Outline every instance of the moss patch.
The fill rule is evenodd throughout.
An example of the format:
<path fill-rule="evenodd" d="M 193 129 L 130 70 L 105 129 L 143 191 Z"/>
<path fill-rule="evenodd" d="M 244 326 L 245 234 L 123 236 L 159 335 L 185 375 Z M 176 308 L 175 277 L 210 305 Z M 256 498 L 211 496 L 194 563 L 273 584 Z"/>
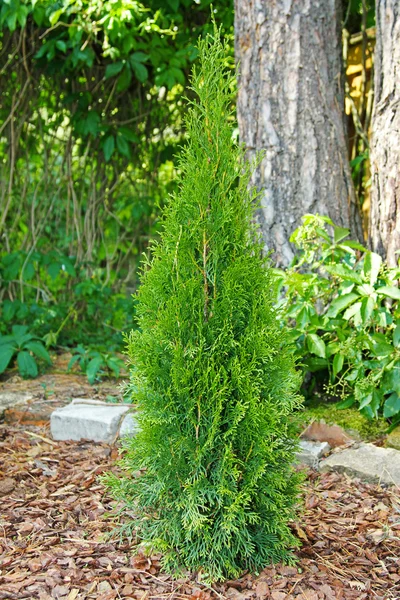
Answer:
<path fill-rule="evenodd" d="M 369 441 L 379 438 L 386 434 L 389 425 L 385 419 L 380 419 L 368 420 L 360 414 L 358 410 L 354 408 L 339 410 L 334 404 L 321 401 L 318 402 L 314 401 L 306 404 L 304 409 L 300 417 L 306 427 L 312 420 L 324 420 L 328 425 L 336 424 L 347 430 L 353 430 L 359 433 L 362 439 Z"/>
<path fill-rule="evenodd" d="M 395 449 L 400 450 L 400 427 L 397 427 L 396 429 L 391 432 L 388 436 L 386 440 L 386 447 L 394 448 Z"/>

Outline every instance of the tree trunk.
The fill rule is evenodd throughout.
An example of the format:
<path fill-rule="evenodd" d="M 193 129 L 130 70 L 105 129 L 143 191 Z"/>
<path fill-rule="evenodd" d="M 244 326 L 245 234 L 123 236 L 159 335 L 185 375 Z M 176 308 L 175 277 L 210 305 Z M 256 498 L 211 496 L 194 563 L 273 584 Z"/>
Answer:
<path fill-rule="evenodd" d="M 375 101 L 372 120 L 371 163 L 372 186 L 371 192 L 370 237 L 372 249 L 387 259 L 389 266 L 396 266 L 399 256 L 396 251 L 400 250 L 400 6 L 398 0 L 378 0 L 376 8 L 375 86 Z"/>
<path fill-rule="evenodd" d="M 235 0 L 236 55 L 239 65 L 238 119 L 241 141 L 245 144 L 250 160 L 259 149 L 266 153 L 255 173 L 253 182 L 261 192 L 261 204 L 258 214 L 267 250 L 274 250 L 276 263 L 281 266 L 287 265 L 293 257 L 293 249 L 289 241 L 291 233 L 300 224 L 302 215 L 309 213 L 328 215 L 338 225 L 351 228 L 353 237 L 361 238 L 360 216 L 355 198 L 348 158 L 343 105 L 343 80 L 341 38 L 341 0 Z"/>

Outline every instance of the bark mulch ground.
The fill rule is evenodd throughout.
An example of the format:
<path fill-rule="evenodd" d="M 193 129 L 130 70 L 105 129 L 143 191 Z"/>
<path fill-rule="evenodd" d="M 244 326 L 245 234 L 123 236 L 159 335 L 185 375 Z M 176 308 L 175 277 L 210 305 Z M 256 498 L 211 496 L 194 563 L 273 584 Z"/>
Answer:
<path fill-rule="evenodd" d="M 21 426 L 0 426 L 0 598 L 83 600 L 89 599 L 106 600 L 133 598 L 140 600 L 161 599 L 171 600 L 189 598 L 200 600 L 223 599 L 270 598 L 274 600 L 390 599 L 400 598 L 400 491 L 361 483 L 337 474 L 318 474 L 311 471 L 304 487 L 305 510 L 294 527 L 303 544 L 296 567 L 270 566 L 257 576 L 246 574 L 240 579 L 211 587 L 197 582 L 195 575 L 176 579 L 160 571 L 160 556 L 143 557 L 128 543 L 107 540 L 105 535 L 113 529 L 112 521 L 104 516 L 114 505 L 97 479 L 98 475 L 111 468 L 117 453 L 115 448 L 103 444 L 55 442 L 49 439 L 47 428 Z"/>

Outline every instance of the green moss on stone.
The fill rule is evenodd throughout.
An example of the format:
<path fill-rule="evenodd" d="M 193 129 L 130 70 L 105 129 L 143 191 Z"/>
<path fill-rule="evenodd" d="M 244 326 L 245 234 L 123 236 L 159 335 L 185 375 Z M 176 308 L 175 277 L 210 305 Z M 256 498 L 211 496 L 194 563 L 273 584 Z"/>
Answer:
<path fill-rule="evenodd" d="M 400 426 L 399 426 L 387 436 L 386 443 L 386 447 L 394 448 L 395 449 L 400 450 Z"/>
<path fill-rule="evenodd" d="M 338 425 L 350 433 L 354 431 L 358 433 L 362 439 L 369 441 L 379 438 L 386 434 L 388 424 L 385 419 L 380 419 L 368 420 L 355 408 L 350 408 L 341 410 L 336 407 L 335 404 L 322 401 L 314 401 L 307 404 L 302 412 L 302 419 L 305 426 L 312 421 L 317 420 L 323 420 L 330 425 L 334 424 Z M 398 437 L 400 445 L 400 431 L 399 429 Z"/>

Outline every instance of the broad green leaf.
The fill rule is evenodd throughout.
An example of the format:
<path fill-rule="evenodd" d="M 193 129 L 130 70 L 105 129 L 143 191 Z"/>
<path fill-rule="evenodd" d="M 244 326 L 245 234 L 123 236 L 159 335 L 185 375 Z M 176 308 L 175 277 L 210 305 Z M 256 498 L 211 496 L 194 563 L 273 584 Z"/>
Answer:
<path fill-rule="evenodd" d="M 374 287 L 368 284 L 364 284 L 362 285 L 357 287 L 357 291 L 360 295 L 361 296 L 372 296 L 375 292 Z"/>
<path fill-rule="evenodd" d="M 359 295 L 354 292 L 340 296 L 333 300 L 326 314 L 327 317 L 332 317 L 332 318 L 336 317 L 338 313 L 345 309 L 359 298 Z"/>
<path fill-rule="evenodd" d="M 104 155 L 106 162 L 108 162 L 114 152 L 115 146 L 115 142 L 114 137 L 113 135 L 109 135 L 105 140 L 103 144 L 103 149 Z"/>
<path fill-rule="evenodd" d="M 390 370 L 386 370 L 383 377 L 381 387 L 384 393 L 391 392 L 397 392 L 400 396 L 400 362 L 397 362 Z"/>
<path fill-rule="evenodd" d="M 0 345 L 0 373 L 4 372 L 5 370 L 8 366 L 15 352 L 15 348 L 10 344 Z"/>
<path fill-rule="evenodd" d="M 127 62 L 124 68 L 118 79 L 117 87 L 117 91 L 120 92 L 125 91 L 129 86 L 131 82 L 132 76 L 132 74 L 129 66 Z"/>
<path fill-rule="evenodd" d="M 23 378 L 31 377 L 33 378 L 38 375 L 38 370 L 36 362 L 32 356 L 30 355 L 28 351 L 23 350 L 18 353 L 17 358 L 17 362 L 19 371 Z"/>
<path fill-rule="evenodd" d="M 325 266 L 326 271 L 332 275 L 339 277 L 344 280 L 361 285 L 364 282 L 360 274 L 341 264 L 336 265 L 331 265 Z"/>
<path fill-rule="evenodd" d="M 361 409 L 360 410 L 360 414 L 366 418 L 366 419 L 370 420 L 374 419 L 374 413 L 371 407 L 371 406 L 368 405 Z"/>
<path fill-rule="evenodd" d="M 348 248 L 358 250 L 362 252 L 367 252 L 367 248 L 366 248 L 359 243 L 354 241 L 344 241 L 340 246 L 340 247 L 344 247 L 346 249 Z"/>
<path fill-rule="evenodd" d="M 56 24 L 63 12 L 63 9 L 59 9 L 50 14 L 49 19 L 50 24 L 53 26 Z"/>
<path fill-rule="evenodd" d="M 330 244 L 331 240 L 329 236 L 325 230 L 319 227 L 316 227 L 316 232 L 324 239 L 328 242 L 329 242 Z"/>
<path fill-rule="evenodd" d="M 120 154 L 128 158 L 130 158 L 130 152 L 129 145 L 126 139 L 120 135 L 118 135 L 117 138 L 117 148 Z"/>
<path fill-rule="evenodd" d="M 361 401 L 359 407 L 360 410 L 364 408 L 371 403 L 373 396 L 372 392 L 364 396 L 364 397 Z"/>
<path fill-rule="evenodd" d="M 356 315 L 360 312 L 362 303 L 361 302 L 357 302 L 352 305 L 344 312 L 343 317 L 346 320 L 348 320 Z"/>
<path fill-rule="evenodd" d="M 34 278 L 35 274 L 35 269 L 33 261 L 29 261 L 23 268 L 21 272 L 21 276 L 24 281 L 28 281 Z"/>
<path fill-rule="evenodd" d="M 43 344 L 39 341 L 31 341 L 27 343 L 26 343 L 24 347 L 31 351 L 34 354 L 39 358 L 40 358 L 45 361 L 49 364 L 51 364 L 51 359 L 49 354 Z"/>
<path fill-rule="evenodd" d="M 59 263 L 54 263 L 51 263 L 47 268 L 48 273 L 50 276 L 52 280 L 55 280 L 57 277 L 61 269 L 61 264 Z"/>
<path fill-rule="evenodd" d="M 334 226 L 334 239 L 335 243 L 337 243 L 342 240 L 349 235 L 350 231 L 349 229 L 340 227 L 338 226 Z"/>
<path fill-rule="evenodd" d="M 115 357 L 110 357 L 112 358 L 107 358 L 106 363 L 109 369 L 113 372 L 116 377 L 119 377 L 121 364 L 121 361 Z"/>
<path fill-rule="evenodd" d="M 105 73 L 105 79 L 107 79 L 115 76 L 120 73 L 123 68 L 124 64 L 121 60 L 118 62 L 112 63 L 108 65 L 107 65 Z"/>
<path fill-rule="evenodd" d="M 54 346 L 58 345 L 57 344 L 58 337 L 57 332 L 50 331 L 50 332 L 44 335 L 43 337 L 46 347 Z"/>
<path fill-rule="evenodd" d="M 119 128 L 118 129 L 118 133 L 122 135 L 125 139 L 133 143 L 136 143 L 140 141 L 140 139 L 130 128 L 126 127 L 121 127 Z"/>
<path fill-rule="evenodd" d="M 4 336 L 0 335 L 0 346 L 8 345 L 10 344 L 14 344 L 15 346 L 15 339 L 13 335 L 6 335 Z"/>
<path fill-rule="evenodd" d="M 96 111 L 92 110 L 87 113 L 87 116 L 83 124 L 83 134 L 91 134 L 95 138 L 99 130 L 100 116 Z"/>
<path fill-rule="evenodd" d="M 307 345 L 310 352 L 322 358 L 326 358 L 326 350 L 325 343 L 322 338 L 315 334 L 307 334 Z"/>
<path fill-rule="evenodd" d="M 69 371 L 77 361 L 78 361 L 82 358 L 81 354 L 74 354 L 76 355 L 72 356 L 68 364 L 67 370 Z"/>
<path fill-rule="evenodd" d="M 338 342 L 334 341 L 335 342 L 331 342 L 326 345 L 326 356 L 329 357 L 335 354 L 339 351 L 340 347 L 340 345 Z"/>
<path fill-rule="evenodd" d="M 393 342 L 395 347 L 396 347 L 400 346 L 400 324 L 395 327 L 393 334 Z"/>
<path fill-rule="evenodd" d="M 372 400 L 369 405 L 373 413 L 374 418 L 377 418 L 379 409 L 381 403 L 382 395 L 380 391 L 376 389 L 374 389 L 372 393 Z"/>
<path fill-rule="evenodd" d="M 400 300 L 400 289 L 396 287 L 388 286 L 384 286 L 377 289 L 377 293 L 393 299 Z"/>
<path fill-rule="evenodd" d="M 168 5 L 176 12 L 178 11 L 180 3 L 180 0 L 167 0 Z"/>
<path fill-rule="evenodd" d="M 344 357 L 343 355 L 338 353 L 334 356 L 333 365 L 333 373 L 335 377 L 341 370 L 343 366 L 344 362 Z"/>
<path fill-rule="evenodd" d="M 298 327 L 302 328 L 306 327 L 305 326 L 309 321 L 310 314 L 309 309 L 310 308 L 306 305 L 301 308 L 301 309 L 296 317 L 296 322 Z"/>
<path fill-rule="evenodd" d="M 28 328 L 27 326 L 19 325 L 14 325 L 12 328 L 12 334 L 18 346 L 22 347 L 26 342 L 30 341 L 34 337 L 28 332 Z"/>
<path fill-rule="evenodd" d="M 147 61 L 149 57 L 148 55 L 144 53 L 139 51 L 132 54 L 129 58 L 132 67 L 134 67 L 134 63 L 142 63 Z"/>
<path fill-rule="evenodd" d="M 93 384 L 96 378 L 96 376 L 100 370 L 103 363 L 103 360 L 101 356 L 97 356 L 90 361 L 86 369 L 86 373 L 88 380 L 91 385 Z"/>
<path fill-rule="evenodd" d="M 362 369 L 357 368 L 352 370 L 351 370 L 349 374 L 345 376 L 345 380 L 349 382 L 353 382 L 357 380 L 360 375 L 360 370 Z"/>
<path fill-rule="evenodd" d="M 65 41 L 63 40 L 57 40 L 56 43 L 56 48 L 63 52 L 64 54 L 67 50 L 67 46 Z"/>
<path fill-rule="evenodd" d="M 394 392 L 387 398 L 384 405 L 383 415 L 386 419 L 392 417 L 400 412 L 400 396 Z"/>
<path fill-rule="evenodd" d="M 62 267 L 64 271 L 73 277 L 77 276 L 76 275 L 76 271 L 74 266 L 70 260 L 70 259 L 66 257 L 62 257 Z"/>
<path fill-rule="evenodd" d="M 367 252 L 364 259 L 364 267 L 363 269 L 365 277 L 369 280 L 370 285 L 372 286 L 376 283 L 381 266 L 382 262 L 382 258 L 377 254 L 373 252 Z"/>
<path fill-rule="evenodd" d="M 315 356 L 311 356 L 304 360 L 304 364 L 308 372 L 317 372 L 321 370 L 326 370 L 328 366 L 328 362 L 327 359 Z"/>
<path fill-rule="evenodd" d="M 367 297 L 362 299 L 361 306 L 361 311 L 360 309 L 362 321 L 364 325 L 368 322 L 373 312 L 375 305 L 375 303 L 372 297 Z"/>
<path fill-rule="evenodd" d="M 14 32 L 16 28 L 17 20 L 17 13 L 15 12 L 13 12 L 7 16 L 7 24 L 10 31 L 10 32 Z"/>
<path fill-rule="evenodd" d="M 355 400 L 354 396 L 349 396 L 340 402 L 335 405 L 337 409 L 344 410 L 342 409 L 346 409 L 354 405 L 355 401 Z"/>
<path fill-rule="evenodd" d="M 16 311 L 16 304 L 8 299 L 7 299 L 3 301 L 2 309 L 1 313 L 4 320 L 6 322 L 10 321 L 14 316 Z"/>
<path fill-rule="evenodd" d="M 374 343 L 372 350 L 373 354 L 378 357 L 384 357 L 389 355 L 394 351 L 394 347 L 389 343 L 387 342 L 379 341 Z"/>
<path fill-rule="evenodd" d="M 132 68 L 134 72 L 137 79 L 142 83 L 148 79 L 148 70 L 142 63 L 136 62 L 132 64 Z"/>

